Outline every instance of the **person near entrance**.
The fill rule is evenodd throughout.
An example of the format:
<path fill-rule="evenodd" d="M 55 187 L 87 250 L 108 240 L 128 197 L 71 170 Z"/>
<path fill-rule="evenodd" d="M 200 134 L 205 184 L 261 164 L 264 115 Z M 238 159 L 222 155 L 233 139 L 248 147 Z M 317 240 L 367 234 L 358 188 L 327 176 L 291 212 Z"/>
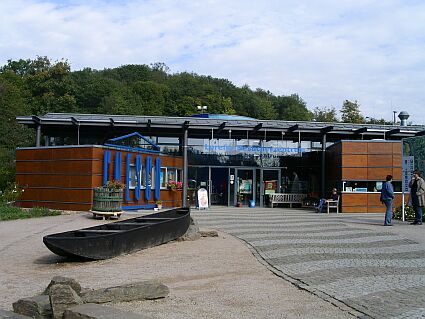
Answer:
<path fill-rule="evenodd" d="M 323 208 L 324 208 L 326 203 L 329 201 L 337 201 L 339 197 L 338 193 L 336 188 L 333 188 L 331 193 L 329 199 L 325 199 L 325 198 L 320 199 L 318 206 L 316 209 L 316 210 L 318 213 L 322 213 Z"/>
<path fill-rule="evenodd" d="M 415 170 L 413 174 L 412 178 L 409 184 L 410 190 L 410 197 L 415 213 L 415 221 L 410 224 L 417 225 L 422 225 L 422 208 L 425 202 L 425 182 L 421 176 L 419 171 Z"/>
<path fill-rule="evenodd" d="M 380 201 L 386 206 L 386 211 L 385 215 L 384 226 L 392 226 L 391 220 L 392 220 L 394 193 L 394 191 L 392 183 L 392 175 L 387 175 L 386 177 L 386 181 L 383 185 L 381 191 L 380 197 Z"/>

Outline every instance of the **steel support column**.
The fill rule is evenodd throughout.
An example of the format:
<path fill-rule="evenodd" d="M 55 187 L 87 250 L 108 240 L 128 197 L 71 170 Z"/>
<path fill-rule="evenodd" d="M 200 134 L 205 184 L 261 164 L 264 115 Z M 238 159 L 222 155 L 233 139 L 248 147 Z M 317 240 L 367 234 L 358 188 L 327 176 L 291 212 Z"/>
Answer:
<path fill-rule="evenodd" d="M 182 196 L 183 196 L 182 200 L 182 204 L 183 208 L 188 206 L 187 201 L 187 197 L 188 177 L 188 151 L 187 153 L 188 147 L 188 129 L 185 125 L 184 130 L 184 134 L 182 143 L 183 153 L 183 183 Z"/>
<path fill-rule="evenodd" d="M 321 197 L 324 198 L 325 198 L 326 176 L 326 134 L 323 134 L 322 137 L 322 147 L 321 170 Z"/>
<path fill-rule="evenodd" d="M 39 123 L 36 128 L 36 147 L 41 147 L 41 126 Z"/>

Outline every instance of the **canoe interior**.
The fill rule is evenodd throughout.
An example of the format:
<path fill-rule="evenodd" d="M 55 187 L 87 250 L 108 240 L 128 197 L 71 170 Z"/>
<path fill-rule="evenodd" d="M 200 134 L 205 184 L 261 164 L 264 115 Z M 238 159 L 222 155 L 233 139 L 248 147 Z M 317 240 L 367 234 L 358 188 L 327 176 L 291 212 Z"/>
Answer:
<path fill-rule="evenodd" d="M 189 208 L 177 208 L 153 214 L 111 223 L 86 228 L 48 235 L 43 238 L 45 245 L 53 252 L 61 256 L 88 259 L 102 259 L 111 258 L 123 254 L 132 252 L 164 243 L 182 236 L 187 230 L 190 224 L 190 212 Z"/>

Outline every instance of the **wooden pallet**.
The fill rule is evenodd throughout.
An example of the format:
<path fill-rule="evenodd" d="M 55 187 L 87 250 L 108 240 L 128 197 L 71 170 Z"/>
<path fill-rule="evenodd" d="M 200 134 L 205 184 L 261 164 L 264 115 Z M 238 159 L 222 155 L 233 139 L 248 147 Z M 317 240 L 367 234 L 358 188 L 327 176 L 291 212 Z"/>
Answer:
<path fill-rule="evenodd" d="M 117 219 L 121 216 L 122 212 L 123 211 L 113 212 L 107 212 L 95 211 L 91 210 L 90 212 L 93 214 L 93 218 L 95 218 L 95 219 L 100 217 L 104 220 L 112 218 L 116 218 Z"/>

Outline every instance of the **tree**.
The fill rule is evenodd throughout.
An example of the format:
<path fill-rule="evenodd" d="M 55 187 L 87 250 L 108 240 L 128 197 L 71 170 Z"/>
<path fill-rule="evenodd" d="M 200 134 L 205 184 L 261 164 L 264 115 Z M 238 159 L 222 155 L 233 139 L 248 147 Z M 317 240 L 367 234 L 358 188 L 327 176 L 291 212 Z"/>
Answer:
<path fill-rule="evenodd" d="M 306 121 L 311 121 L 313 114 L 307 109 L 305 101 L 301 98 L 300 98 L 298 94 L 293 94 L 288 96 L 278 96 L 272 99 L 273 101 L 273 105 L 277 112 L 278 113 L 277 118 L 281 120 Z"/>
<path fill-rule="evenodd" d="M 357 101 L 351 102 L 353 101 L 345 100 L 342 107 L 341 111 L 340 111 L 342 115 L 341 118 L 342 118 L 342 122 L 349 123 L 364 123 L 364 118 L 361 113 L 360 110 L 360 106 Z"/>
<path fill-rule="evenodd" d="M 338 120 L 336 116 L 336 109 L 332 107 L 333 108 L 328 108 L 324 107 L 322 108 L 316 107 L 313 112 L 313 120 L 317 121 L 318 122 L 337 122 Z"/>

